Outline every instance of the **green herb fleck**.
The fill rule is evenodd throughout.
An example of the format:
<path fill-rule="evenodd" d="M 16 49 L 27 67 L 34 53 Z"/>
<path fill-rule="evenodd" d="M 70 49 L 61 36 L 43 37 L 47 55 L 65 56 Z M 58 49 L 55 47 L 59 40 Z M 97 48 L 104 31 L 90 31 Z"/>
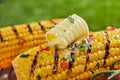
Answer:
<path fill-rule="evenodd" d="M 90 70 L 91 73 L 94 74 L 94 71 Z"/>
<path fill-rule="evenodd" d="M 66 32 L 66 30 L 63 31 Z"/>
<path fill-rule="evenodd" d="M 39 75 L 37 75 L 37 80 L 41 80 L 41 76 Z"/>
<path fill-rule="evenodd" d="M 120 62 L 120 60 L 116 60 L 118 61 L 115 61 L 111 64 L 110 69 L 110 70 L 114 70 L 114 65 L 119 62 Z"/>
<path fill-rule="evenodd" d="M 104 44 L 104 42 L 101 43 Z"/>
<path fill-rule="evenodd" d="M 43 59 L 43 56 L 40 56 L 40 59 Z"/>
<path fill-rule="evenodd" d="M 63 59 L 63 61 L 66 61 L 67 60 L 64 56 Z"/>
<path fill-rule="evenodd" d="M 100 61 L 98 61 L 95 67 L 101 68 L 100 67 Z"/>
<path fill-rule="evenodd" d="M 74 20 L 71 15 L 70 17 L 69 15 L 68 20 L 72 23 L 74 23 Z"/>
<path fill-rule="evenodd" d="M 86 46 L 86 42 L 84 40 L 82 43 L 83 46 Z"/>
<path fill-rule="evenodd" d="M 42 64 L 40 64 L 40 67 L 42 67 Z"/>
<path fill-rule="evenodd" d="M 75 57 L 73 55 L 72 60 L 73 58 L 73 63 L 75 61 Z"/>
<path fill-rule="evenodd" d="M 54 28 L 54 26 L 53 26 L 51 27 L 47 28 L 50 29 Z"/>
<path fill-rule="evenodd" d="M 83 51 L 86 49 L 86 42 L 84 41 L 81 43 L 83 44 L 78 46 L 78 50 Z"/>
<path fill-rule="evenodd" d="M 30 54 L 21 54 L 20 57 L 26 57 L 30 56 Z"/>
<path fill-rule="evenodd" d="M 19 36 L 16 36 L 16 39 L 19 39 Z"/>
<path fill-rule="evenodd" d="M 105 70 L 107 71 L 103 71 L 95 73 L 94 73 L 90 80 L 99 80 L 97 79 L 103 80 L 107 78 L 109 79 L 107 80 L 112 80 L 112 78 L 114 78 L 118 75 L 120 74 L 120 70 Z"/>
<path fill-rule="evenodd" d="M 120 38 L 115 38 L 119 41 L 120 39 Z"/>

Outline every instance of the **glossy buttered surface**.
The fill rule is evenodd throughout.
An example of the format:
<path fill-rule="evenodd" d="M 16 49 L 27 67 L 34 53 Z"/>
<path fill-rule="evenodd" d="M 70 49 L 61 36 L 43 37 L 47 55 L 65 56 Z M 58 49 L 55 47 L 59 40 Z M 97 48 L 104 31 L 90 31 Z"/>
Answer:
<path fill-rule="evenodd" d="M 16 58 L 13 62 L 13 66 L 17 75 L 18 80 L 41 80 L 72 80 L 76 79 L 81 80 L 86 80 L 90 79 L 93 74 L 93 73 L 102 71 L 107 70 L 109 69 L 111 64 L 115 61 L 120 59 L 120 39 L 119 32 L 120 34 L 120 29 L 115 29 L 117 28 L 112 29 L 112 28 L 105 29 L 107 30 L 96 32 L 90 32 L 88 37 L 81 40 L 81 39 L 70 45 L 65 49 L 58 49 L 60 48 L 56 47 L 57 48 L 51 47 L 47 44 L 42 45 L 29 50 L 23 53 L 16 57 Z M 120 65 L 116 63 L 115 68 L 116 69 L 120 69 Z M 19 57 L 22 55 L 30 55 L 26 57 Z"/>

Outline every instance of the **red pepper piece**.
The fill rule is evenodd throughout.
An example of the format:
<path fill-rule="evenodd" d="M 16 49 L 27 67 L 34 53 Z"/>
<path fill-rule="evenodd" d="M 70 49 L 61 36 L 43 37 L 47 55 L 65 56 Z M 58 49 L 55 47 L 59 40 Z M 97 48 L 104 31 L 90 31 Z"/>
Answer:
<path fill-rule="evenodd" d="M 120 80 L 120 74 L 117 76 L 118 80 Z"/>
<path fill-rule="evenodd" d="M 97 40 L 93 37 L 91 37 L 90 40 L 94 41 Z"/>
<path fill-rule="evenodd" d="M 18 43 L 19 45 L 23 46 L 24 44 L 25 42 L 26 44 L 26 40 L 23 38 L 19 38 Z"/>
<path fill-rule="evenodd" d="M 91 32 L 89 34 L 90 41 L 91 40 L 95 41 L 94 34 L 95 33 Z"/>
<path fill-rule="evenodd" d="M 60 63 L 60 66 L 65 69 L 68 68 L 68 63 L 65 61 L 64 61 Z"/>
<path fill-rule="evenodd" d="M 108 30 L 112 31 L 116 29 L 117 28 L 111 27 L 107 27 L 107 31 Z"/>
<path fill-rule="evenodd" d="M 43 49 L 49 51 L 50 49 L 50 47 L 45 47 L 47 48 Z"/>
<path fill-rule="evenodd" d="M 40 44 L 40 51 L 43 51 L 44 50 L 42 46 Z"/>
<path fill-rule="evenodd" d="M 94 36 L 93 32 L 90 32 L 89 35 L 89 37 L 93 37 Z"/>

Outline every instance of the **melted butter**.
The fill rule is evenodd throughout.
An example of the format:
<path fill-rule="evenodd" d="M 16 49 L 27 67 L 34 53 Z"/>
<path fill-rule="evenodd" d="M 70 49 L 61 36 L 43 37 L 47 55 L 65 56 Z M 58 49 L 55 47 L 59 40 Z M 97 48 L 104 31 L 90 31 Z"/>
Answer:
<path fill-rule="evenodd" d="M 58 40 L 57 37 L 53 36 L 55 35 L 49 34 L 48 33 L 48 37 L 47 35 L 49 41 L 53 42 Z"/>

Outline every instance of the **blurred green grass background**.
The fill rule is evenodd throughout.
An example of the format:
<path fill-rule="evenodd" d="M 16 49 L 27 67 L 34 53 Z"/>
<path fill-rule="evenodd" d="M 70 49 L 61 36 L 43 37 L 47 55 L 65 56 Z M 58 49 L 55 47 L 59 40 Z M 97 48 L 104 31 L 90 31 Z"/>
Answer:
<path fill-rule="evenodd" d="M 120 0 L 2 0 L 4 1 L 0 0 L 0 27 L 3 27 L 8 25 L 12 25 L 19 24 L 28 23 L 36 21 L 45 20 L 55 18 L 63 18 L 68 16 L 74 13 L 78 14 L 80 16 L 85 19 L 89 26 L 90 30 L 95 31 L 104 29 L 108 26 L 112 26 L 119 27 L 120 25 Z"/>

